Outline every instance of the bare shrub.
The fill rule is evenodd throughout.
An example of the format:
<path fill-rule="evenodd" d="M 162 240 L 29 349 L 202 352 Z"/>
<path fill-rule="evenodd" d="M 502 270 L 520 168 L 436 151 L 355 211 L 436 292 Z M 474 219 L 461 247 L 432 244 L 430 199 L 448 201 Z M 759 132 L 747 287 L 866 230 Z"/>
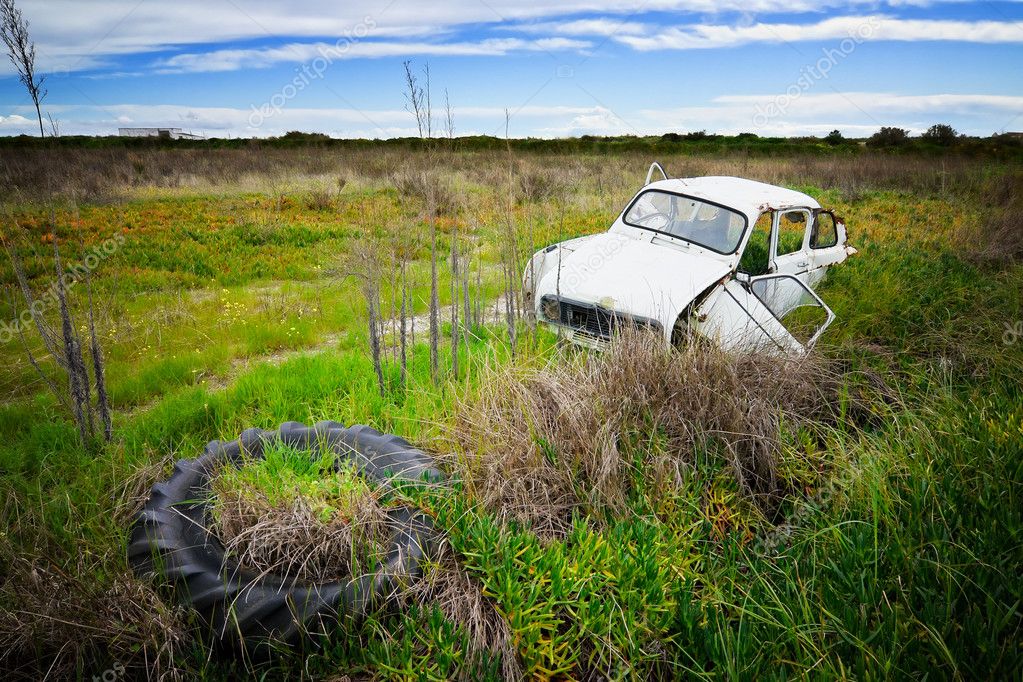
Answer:
<path fill-rule="evenodd" d="M 977 226 L 969 228 L 960 236 L 967 249 L 977 261 L 999 264 L 1006 264 L 1023 260 L 1023 171 L 1015 171 L 1003 174 L 990 181 L 988 190 L 985 194 L 985 209 Z"/>
<path fill-rule="evenodd" d="M 334 209 L 338 207 L 342 192 L 348 183 L 348 175 L 339 175 L 334 179 L 333 188 L 329 184 L 317 183 L 303 195 L 302 200 L 307 209 L 317 211 L 325 211 Z"/>
<path fill-rule="evenodd" d="M 383 333 L 381 309 L 381 285 L 383 274 L 381 258 L 381 245 L 377 240 L 370 238 L 368 240 L 356 242 L 351 250 L 343 255 L 340 260 L 339 273 L 342 278 L 352 277 L 357 281 L 366 303 L 368 334 L 371 355 L 380 395 L 384 397 L 386 385 L 382 361 L 382 337 Z"/>
<path fill-rule="evenodd" d="M 304 194 L 304 202 L 307 208 L 311 210 L 322 211 L 334 209 L 337 195 L 329 189 L 324 187 L 315 187 Z"/>
<path fill-rule="evenodd" d="M 811 357 L 795 358 L 760 355 L 731 355 L 711 347 L 667 348 L 660 338 L 632 332 L 616 339 L 604 353 L 559 359 L 547 367 L 488 367 L 479 392 L 463 399 L 452 436 L 460 453 L 454 463 L 472 494 L 501 518 L 529 524 L 540 536 L 557 537 L 569 530 L 573 508 L 624 511 L 631 480 L 632 453 L 624 452 L 629 435 L 660 433 L 666 444 L 657 453 L 644 454 L 646 473 L 665 486 L 680 486 L 684 469 L 691 465 L 700 446 L 717 447 L 726 458 L 737 483 L 762 510 L 769 514 L 785 490 L 777 474 L 782 422 L 798 426 L 832 418 L 838 384 L 823 361 Z"/>
<path fill-rule="evenodd" d="M 423 203 L 429 217 L 444 215 L 453 215 L 457 210 L 460 199 L 458 191 L 453 187 L 448 178 L 433 170 L 404 169 L 390 175 L 391 184 L 401 196 L 416 199 Z"/>
<path fill-rule="evenodd" d="M 89 444 L 94 441 L 97 430 L 101 427 L 103 440 L 109 442 L 112 437 L 112 425 L 109 401 L 106 389 L 104 356 L 96 333 L 94 304 L 91 282 L 91 269 L 84 257 L 82 263 L 70 269 L 64 265 L 56 232 L 52 232 L 54 281 L 45 298 L 39 298 L 31 287 L 22 256 L 17 245 L 0 233 L 0 242 L 7 253 L 25 306 L 47 353 L 52 357 L 67 381 L 66 386 L 53 380 L 41 367 L 30 346 L 20 324 L 16 327 L 28 360 L 55 399 L 72 417 L 82 443 Z M 83 328 L 76 326 L 71 310 L 70 285 L 78 281 L 83 271 L 87 289 L 87 327 Z M 48 304 L 55 303 L 59 314 L 59 328 L 46 318 L 45 312 Z M 82 340 L 82 331 L 87 328 L 89 335 L 88 345 Z M 91 372 L 86 360 L 87 356 L 91 362 Z M 10 308 L 17 310 L 12 299 Z M 93 400 L 94 388 L 97 398 Z"/>
<path fill-rule="evenodd" d="M 458 240 L 457 225 L 452 230 L 450 255 L 451 279 L 450 283 L 451 297 L 451 329 L 452 375 L 456 380 L 459 375 L 459 321 L 458 317 L 459 305 L 458 289 L 460 282 Z"/>
<path fill-rule="evenodd" d="M 558 169 L 553 169 L 544 166 L 536 167 L 526 164 L 519 167 L 516 174 L 519 192 L 525 201 L 536 201 L 541 202 L 562 196 L 570 189 L 564 172 Z"/>
<path fill-rule="evenodd" d="M 439 378 L 439 351 L 440 321 L 438 275 L 437 228 L 435 219 L 430 220 L 431 228 L 430 232 L 431 244 L 430 252 L 431 260 L 431 282 L 429 308 L 429 334 L 431 379 L 435 384 Z"/>

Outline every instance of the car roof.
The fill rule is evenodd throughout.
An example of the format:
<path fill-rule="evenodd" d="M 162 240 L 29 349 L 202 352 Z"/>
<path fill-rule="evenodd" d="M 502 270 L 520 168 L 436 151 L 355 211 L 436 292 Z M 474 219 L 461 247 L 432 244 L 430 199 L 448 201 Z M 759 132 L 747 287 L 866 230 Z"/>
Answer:
<path fill-rule="evenodd" d="M 752 180 L 728 176 L 704 176 L 693 178 L 675 178 L 650 183 L 645 189 L 651 188 L 660 189 L 703 199 L 742 211 L 754 219 L 762 212 L 769 209 L 782 209 L 796 207 L 821 208 L 819 203 L 809 195 L 793 190 Z"/>

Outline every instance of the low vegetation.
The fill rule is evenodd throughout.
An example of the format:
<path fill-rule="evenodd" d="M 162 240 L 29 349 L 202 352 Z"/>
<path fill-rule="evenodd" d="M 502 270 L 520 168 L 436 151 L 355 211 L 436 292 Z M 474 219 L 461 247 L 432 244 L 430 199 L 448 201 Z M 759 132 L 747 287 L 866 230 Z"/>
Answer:
<path fill-rule="evenodd" d="M 384 554 L 387 537 L 386 509 L 379 496 L 352 466 L 337 466 L 331 452 L 317 454 L 295 450 L 279 444 L 272 444 L 266 448 L 263 458 L 238 465 L 225 465 L 212 481 L 212 529 L 225 548 L 241 567 L 258 574 L 275 574 L 286 579 L 317 583 L 340 580 L 373 570 Z"/>
<path fill-rule="evenodd" d="M 784 184 L 810 193 L 844 217 L 859 255 L 831 273 L 819 292 L 838 316 L 812 356 L 802 361 L 726 356 L 707 348 L 659 349 L 630 337 L 602 355 L 583 354 L 516 320 L 515 278 L 534 247 L 604 229 L 643 178 L 648 154 L 587 155 L 552 151 L 420 151 L 394 143 L 388 148 L 201 149 L 169 148 L 37 149 L 3 157 L 9 193 L 2 224 L 37 291 L 49 286 L 54 238 L 67 254 L 121 233 L 125 242 L 93 271 L 96 334 L 103 346 L 113 428 L 112 441 L 82 444 L 72 420 L 30 366 L 18 336 L 1 340 L 0 497 L 0 666 L 12 678 L 87 677 L 122 668 L 134 677 L 225 680 L 252 673 L 265 679 L 363 677 L 398 679 L 639 678 L 1010 678 L 1021 668 L 1023 476 L 1018 455 L 1023 431 L 1023 268 L 1019 259 L 1018 165 L 989 159 L 860 151 L 854 163 L 839 154 L 766 158 L 736 152 L 660 158 L 674 174 L 733 174 Z M 194 457 L 207 440 L 233 438 L 245 428 L 323 419 L 370 424 L 439 454 L 454 477 L 450 485 L 400 492 L 445 531 L 443 550 L 422 580 L 380 611 L 256 669 L 209 654 L 190 617 L 162 586 L 132 576 L 123 549 L 131 518 L 176 457 Z M 383 499 L 356 478 L 309 454 L 278 450 L 217 478 L 215 523 L 235 555 L 255 567 L 325 577 L 346 569 L 363 518 L 371 529 Z M 367 298 L 362 281 L 345 275 L 360 247 L 380 255 L 379 283 Z M 37 161 L 59 193 L 42 201 L 29 185 Z M 25 335 L 47 376 L 61 376 L 38 339 Z M 430 348 L 429 317 L 435 292 L 438 344 Z M 22 312 L 13 294 L 0 307 L 7 321 Z M 86 324 L 84 300 L 69 310 L 76 325 Z M 15 272 L 4 264 L 0 278 L 14 294 Z M 398 165 L 419 176 L 395 180 Z M 454 278 L 451 251 L 462 256 Z"/>
<path fill-rule="evenodd" d="M 808 440 L 822 441 L 842 408 L 838 393 L 841 379 L 830 372 L 826 362 L 814 357 L 797 359 L 755 355 L 730 355 L 704 345 L 687 346 L 683 351 L 663 347 L 652 334 L 626 334 L 602 354 L 557 355 L 540 368 L 506 365 L 486 368 L 480 379 L 480 388 L 456 413 L 455 436 L 460 454 L 453 463 L 468 491 L 501 519 L 519 521 L 544 537 L 565 537 L 579 511 L 596 523 L 628 513 L 638 491 L 663 498 L 648 501 L 654 505 L 679 493 L 700 456 L 715 455 L 727 464 L 732 486 L 768 518 L 793 485 L 779 467 L 794 464 L 780 461 L 782 426 Z"/>

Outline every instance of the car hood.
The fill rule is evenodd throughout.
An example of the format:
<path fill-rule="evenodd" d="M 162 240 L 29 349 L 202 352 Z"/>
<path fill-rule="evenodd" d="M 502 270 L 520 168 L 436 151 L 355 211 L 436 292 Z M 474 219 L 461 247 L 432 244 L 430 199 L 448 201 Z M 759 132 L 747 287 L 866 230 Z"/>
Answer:
<path fill-rule="evenodd" d="M 674 317 L 702 292 L 730 272 L 729 263 L 709 257 L 688 253 L 682 247 L 614 233 L 603 233 L 583 242 L 574 250 L 562 258 L 560 274 L 555 270 L 546 274 L 537 287 L 537 300 L 545 294 L 559 293 L 562 298 L 584 303 L 596 304 L 611 310 L 662 321 L 666 325 L 674 323 Z"/>

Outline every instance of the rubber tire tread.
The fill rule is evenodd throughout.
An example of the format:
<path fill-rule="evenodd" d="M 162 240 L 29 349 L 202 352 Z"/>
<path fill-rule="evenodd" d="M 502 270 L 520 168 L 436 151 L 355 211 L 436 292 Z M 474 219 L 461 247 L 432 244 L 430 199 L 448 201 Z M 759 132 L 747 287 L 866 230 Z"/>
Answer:
<path fill-rule="evenodd" d="M 209 530 L 210 475 L 229 461 L 237 463 L 243 456 L 262 457 L 264 444 L 275 441 L 304 450 L 318 443 L 334 451 L 338 466 L 351 461 L 362 475 L 383 488 L 391 487 L 394 480 L 438 483 L 445 479 L 432 458 L 403 439 L 362 425 L 349 427 L 327 420 L 312 427 L 296 422 L 283 423 L 277 432 L 248 428 L 236 441 L 210 441 L 199 458 L 176 461 L 170 478 L 153 486 L 151 496 L 137 517 L 129 537 L 128 560 L 138 575 L 160 573 L 168 579 L 180 601 L 194 608 L 218 646 L 243 651 L 254 659 L 265 659 L 271 652 L 270 641 L 294 644 L 306 633 L 320 631 L 343 614 L 360 618 L 402 581 L 420 576 L 424 560 L 435 551 L 439 538 L 430 518 L 420 511 L 401 506 L 387 513 L 393 533 L 388 553 L 379 571 L 345 582 L 306 584 L 272 575 L 258 576 L 225 557 L 224 548 Z"/>

